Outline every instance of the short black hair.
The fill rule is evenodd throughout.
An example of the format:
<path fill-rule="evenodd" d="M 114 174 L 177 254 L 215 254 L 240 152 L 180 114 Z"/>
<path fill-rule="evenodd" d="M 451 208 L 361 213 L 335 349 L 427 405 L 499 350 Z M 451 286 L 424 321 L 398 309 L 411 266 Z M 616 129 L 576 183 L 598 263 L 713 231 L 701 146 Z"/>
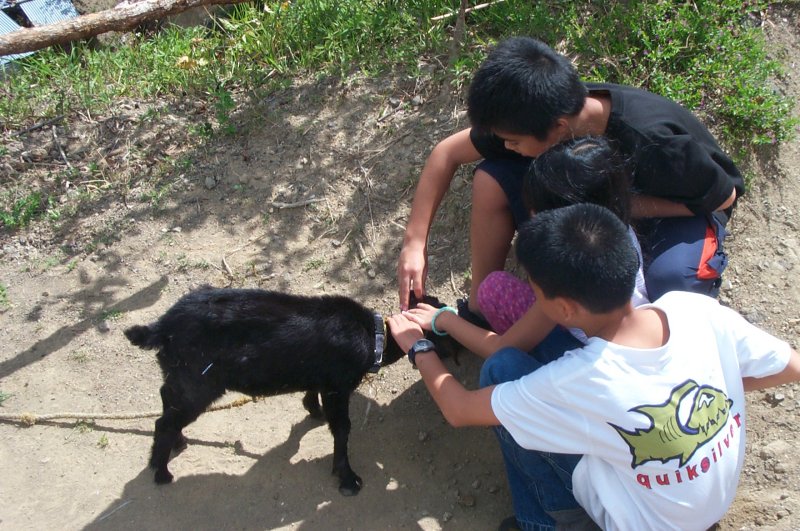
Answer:
<path fill-rule="evenodd" d="M 532 161 L 524 177 L 523 194 L 526 207 L 535 213 L 579 203 L 591 203 L 607 207 L 619 217 L 625 224 L 629 224 L 630 218 L 632 181 L 630 172 L 624 161 L 607 138 L 588 136 L 569 140 L 554 146 Z"/>
<path fill-rule="evenodd" d="M 468 113 L 472 126 L 483 131 L 531 135 L 543 141 L 558 118 L 565 115 L 575 115 L 584 107 L 587 91 L 570 59 L 557 53 L 541 41 L 528 37 L 514 37 L 500 42 L 490 53 L 474 75 L 468 94 Z"/>
<path fill-rule="evenodd" d="M 625 224 L 607 208 L 597 205 L 584 203 L 550 210 L 538 214 L 520 226 L 516 246 L 517 257 L 531 279 L 542 291 L 547 298 L 563 297 L 576 301 L 592 313 L 605 313 L 622 307 L 631 300 L 639 264 L 639 259 Z"/>

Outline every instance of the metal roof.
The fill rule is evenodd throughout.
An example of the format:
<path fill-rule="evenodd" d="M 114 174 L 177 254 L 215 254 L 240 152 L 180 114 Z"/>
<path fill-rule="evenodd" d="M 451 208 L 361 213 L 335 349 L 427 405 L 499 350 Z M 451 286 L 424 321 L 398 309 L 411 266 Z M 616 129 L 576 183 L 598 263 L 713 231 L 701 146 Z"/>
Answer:
<path fill-rule="evenodd" d="M 20 26 L 7 15 L 4 12 L 0 11 L 0 34 L 5 34 L 20 29 Z M 4 67 L 6 63 L 31 54 L 33 52 L 29 52 L 25 53 L 12 55 L 0 56 L 0 68 Z"/>
<path fill-rule="evenodd" d="M 0 35 L 15 31 L 21 28 L 17 23 L 2 10 L 18 6 L 33 26 L 41 26 L 77 17 L 79 14 L 70 0 L 0 0 Z M 0 56 L 0 68 L 4 67 L 9 61 L 29 55 L 33 52 L 19 54 Z"/>
<path fill-rule="evenodd" d="M 19 6 L 34 26 L 41 26 L 77 17 L 80 16 L 70 0 L 31 0 L 25 2 L 19 3 Z"/>

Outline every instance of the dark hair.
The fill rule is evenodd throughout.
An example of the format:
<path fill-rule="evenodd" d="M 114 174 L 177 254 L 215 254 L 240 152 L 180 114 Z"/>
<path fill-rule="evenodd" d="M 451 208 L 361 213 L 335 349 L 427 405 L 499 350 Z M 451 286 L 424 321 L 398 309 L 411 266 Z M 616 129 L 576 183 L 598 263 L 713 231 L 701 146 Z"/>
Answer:
<path fill-rule="evenodd" d="M 547 298 L 564 297 L 576 301 L 592 313 L 606 313 L 623 306 L 631 300 L 639 264 L 638 256 L 624 223 L 606 207 L 590 204 L 579 204 L 541 212 L 520 226 L 516 246 L 517 257 L 531 279 L 542 291 Z"/>
<path fill-rule="evenodd" d="M 607 139 L 603 137 L 581 137 L 554 146 L 531 162 L 525 176 L 523 186 L 523 195 L 526 206 L 535 213 L 579 203 L 592 203 L 608 208 L 627 225 L 630 220 L 631 187 L 632 183 L 630 173 Z"/>
<path fill-rule="evenodd" d="M 557 119 L 563 115 L 576 115 L 584 106 L 587 90 L 569 59 L 557 53 L 541 41 L 528 37 L 515 37 L 500 42 L 490 53 L 474 75 L 468 94 L 468 113 L 472 126 L 485 131 L 498 131 L 515 134 L 531 135 L 543 141 Z"/>

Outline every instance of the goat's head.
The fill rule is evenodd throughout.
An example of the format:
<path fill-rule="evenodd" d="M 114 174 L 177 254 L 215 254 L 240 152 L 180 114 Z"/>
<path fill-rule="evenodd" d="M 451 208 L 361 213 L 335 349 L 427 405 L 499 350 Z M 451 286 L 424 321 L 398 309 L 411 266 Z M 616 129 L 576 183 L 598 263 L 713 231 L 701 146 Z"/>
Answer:
<path fill-rule="evenodd" d="M 436 346 L 436 351 L 440 358 L 452 357 L 456 364 L 458 364 L 458 355 L 462 346 L 450 336 L 440 336 L 426 330 L 425 337 L 433 342 Z M 386 338 L 386 344 L 382 365 L 388 365 L 393 363 L 408 354 L 402 351 L 387 327 Z M 412 308 L 421 302 L 439 308 L 447 306 L 435 297 L 427 294 L 420 299 L 416 297 L 412 290 L 409 301 L 409 307 Z"/>

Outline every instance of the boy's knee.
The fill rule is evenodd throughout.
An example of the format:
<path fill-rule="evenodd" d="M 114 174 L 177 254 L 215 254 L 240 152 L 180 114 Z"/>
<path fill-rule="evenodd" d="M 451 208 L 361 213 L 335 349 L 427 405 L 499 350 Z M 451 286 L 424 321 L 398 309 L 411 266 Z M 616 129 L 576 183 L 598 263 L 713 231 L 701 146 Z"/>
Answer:
<path fill-rule="evenodd" d="M 702 279 L 698 278 L 696 269 L 690 267 L 678 268 L 667 260 L 654 261 L 645 273 L 645 282 L 650 300 L 656 300 L 667 292 L 674 291 L 686 291 L 714 297 L 718 296 L 721 283 L 721 275 L 714 278 Z"/>
<path fill-rule="evenodd" d="M 523 376 L 537 369 L 541 364 L 525 352 L 512 347 L 506 347 L 501 349 L 485 360 L 480 372 L 479 386 L 484 387 L 518 379 Z"/>

